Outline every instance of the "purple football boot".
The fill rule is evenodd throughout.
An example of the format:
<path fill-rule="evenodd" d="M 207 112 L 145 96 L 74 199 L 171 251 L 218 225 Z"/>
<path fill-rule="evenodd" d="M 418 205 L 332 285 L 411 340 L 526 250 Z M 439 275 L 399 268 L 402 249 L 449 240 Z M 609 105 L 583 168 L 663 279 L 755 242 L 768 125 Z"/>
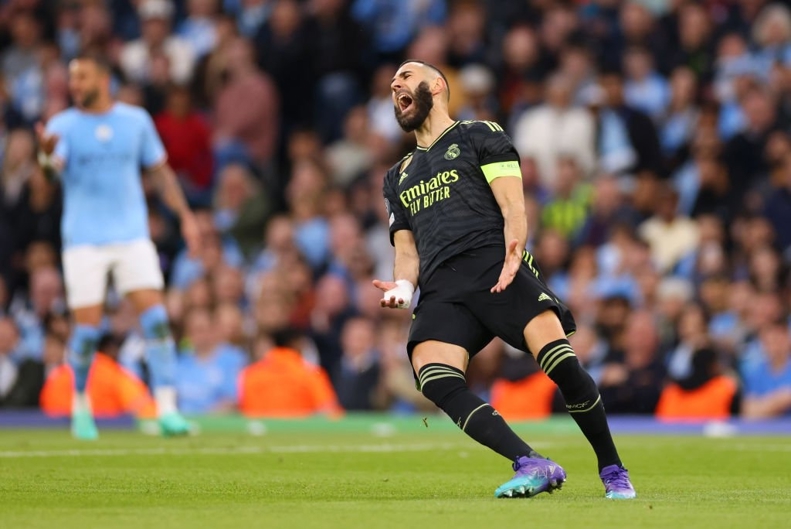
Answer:
<path fill-rule="evenodd" d="M 513 464 L 513 468 L 516 473 L 513 478 L 495 490 L 495 497 L 502 498 L 532 497 L 542 492 L 552 492 L 556 489 L 560 489 L 566 478 L 566 474 L 562 467 L 550 460 L 538 457 L 522 457 L 518 458 Z"/>
<path fill-rule="evenodd" d="M 617 465 L 610 465 L 601 469 L 600 476 L 601 480 L 605 487 L 606 494 L 606 498 L 613 499 L 632 499 L 636 497 L 636 492 L 630 480 L 629 475 L 627 470 L 621 466 Z"/>

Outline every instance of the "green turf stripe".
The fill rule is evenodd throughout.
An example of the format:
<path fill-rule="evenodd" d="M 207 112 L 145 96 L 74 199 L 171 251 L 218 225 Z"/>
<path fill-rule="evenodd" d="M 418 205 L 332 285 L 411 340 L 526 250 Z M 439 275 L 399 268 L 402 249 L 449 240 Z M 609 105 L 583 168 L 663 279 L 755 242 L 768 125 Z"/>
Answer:
<path fill-rule="evenodd" d="M 546 374 L 549 375 L 554 369 L 558 365 L 565 359 L 571 357 L 575 357 L 575 355 L 573 351 L 564 354 L 556 359 L 552 364 L 546 371 Z"/>
<path fill-rule="evenodd" d="M 601 400 L 601 396 L 599 395 L 595 402 L 590 406 L 588 408 L 576 410 L 568 409 L 569 414 L 570 413 L 584 413 L 592 410 Z"/>
<path fill-rule="evenodd" d="M 483 407 L 490 406 L 488 403 L 483 403 L 485 404 L 482 404 L 476 408 L 469 414 L 462 427 L 462 431 L 465 431 L 468 423 L 473 414 L 474 414 Z"/>
<path fill-rule="evenodd" d="M 562 343 L 549 351 L 542 357 L 539 362 L 542 369 L 546 372 L 546 366 L 553 360 L 555 356 L 562 353 L 562 350 L 571 350 L 573 351 L 568 343 Z"/>

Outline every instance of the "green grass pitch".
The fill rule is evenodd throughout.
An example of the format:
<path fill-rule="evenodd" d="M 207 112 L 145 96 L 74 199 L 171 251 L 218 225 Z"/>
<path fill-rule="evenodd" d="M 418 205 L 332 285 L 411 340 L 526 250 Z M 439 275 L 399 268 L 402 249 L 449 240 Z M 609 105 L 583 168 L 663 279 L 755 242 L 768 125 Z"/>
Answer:
<path fill-rule="evenodd" d="M 99 441 L 88 443 L 73 441 L 65 430 L 0 430 L 0 527 L 4 529 L 175 528 L 430 528 L 475 529 L 498 528 L 742 528 L 767 529 L 791 527 L 791 441 L 782 437 L 617 436 L 617 441 L 638 492 L 637 501 L 616 502 L 604 499 L 592 452 L 581 435 L 572 431 L 532 431 L 530 424 L 517 428 L 540 451 L 563 465 L 570 476 L 562 491 L 529 499 L 495 500 L 493 490 L 512 475 L 508 462 L 447 427 L 422 427 L 406 431 L 369 430 L 351 433 L 342 429 L 274 431 L 261 435 L 208 431 L 191 438 L 165 439 L 130 431 L 103 431 Z"/>

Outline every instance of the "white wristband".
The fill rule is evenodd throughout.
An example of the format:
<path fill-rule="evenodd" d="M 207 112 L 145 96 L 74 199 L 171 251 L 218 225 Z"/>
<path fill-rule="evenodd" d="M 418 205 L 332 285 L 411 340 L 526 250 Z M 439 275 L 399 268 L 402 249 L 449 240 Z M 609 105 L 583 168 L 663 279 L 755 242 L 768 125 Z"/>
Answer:
<path fill-rule="evenodd" d="M 42 151 L 39 151 L 37 159 L 40 166 L 44 168 L 49 168 L 53 167 L 53 159 L 52 155 L 48 155 Z"/>
<path fill-rule="evenodd" d="M 394 297 L 398 303 L 397 308 L 406 309 L 410 307 L 415 288 L 413 284 L 408 280 L 401 279 L 395 281 L 397 287 L 384 293 L 383 299 L 388 302 L 392 298 Z"/>

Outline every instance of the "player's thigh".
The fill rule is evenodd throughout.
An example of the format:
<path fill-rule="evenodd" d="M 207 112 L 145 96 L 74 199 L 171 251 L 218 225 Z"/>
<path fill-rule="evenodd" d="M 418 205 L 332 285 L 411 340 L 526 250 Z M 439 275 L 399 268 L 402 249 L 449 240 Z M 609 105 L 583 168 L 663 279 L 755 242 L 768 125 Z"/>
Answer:
<path fill-rule="evenodd" d="M 423 366 L 432 363 L 443 363 L 465 371 L 470 357 L 474 355 L 492 339 L 492 335 L 472 313 L 461 304 L 448 302 L 437 302 L 422 300 L 415 310 L 407 348 L 414 371 L 418 373 Z"/>
<path fill-rule="evenodd" d="M 164 286 L 164 281 L 155 246 L 150 240 L 141 240 L 114 246 L 114 255 L 113 278 L 116 287 L 121 294 L 129 298 L 138 310 L 144 310 L 153 305 L 162 303 L 162 297 L 161 292 Z"/>
<path fill-rule="evenodd" d="M 105 248 L 98 246 L 79 246 L 64 249 L 62 258 L 67 301 L 78 323 L 83 324 L 99 324 L 93 319 L 101 318 L 102 307 L 105 299 L 108 273 L 111 267 L 111 259 Z"/>
<path fill-rule="evenodd" d="M 575 330 L 573 318 L 566 307 L 560 303 L 552 291 L 531 272 L 528 267 L 523 266 L 517 274 L 512 283 L 501 293 L 492 293 L 487 290 L 481 290 L 472 295 L 467 305 L 479 320 L 494 334 L 515 348 L 535 354 L 547 343 L 564 337 Z M 545 330 L 540 328 L 540 322 L 552 321 L 557 324 L 549 327 Z M 557 336 L 535 348 L 543 339 L 557 334 Z M 531 339 L 525 338 L 529 328 Z M 529 325 L 535 321 L 536 325 Z"/>

